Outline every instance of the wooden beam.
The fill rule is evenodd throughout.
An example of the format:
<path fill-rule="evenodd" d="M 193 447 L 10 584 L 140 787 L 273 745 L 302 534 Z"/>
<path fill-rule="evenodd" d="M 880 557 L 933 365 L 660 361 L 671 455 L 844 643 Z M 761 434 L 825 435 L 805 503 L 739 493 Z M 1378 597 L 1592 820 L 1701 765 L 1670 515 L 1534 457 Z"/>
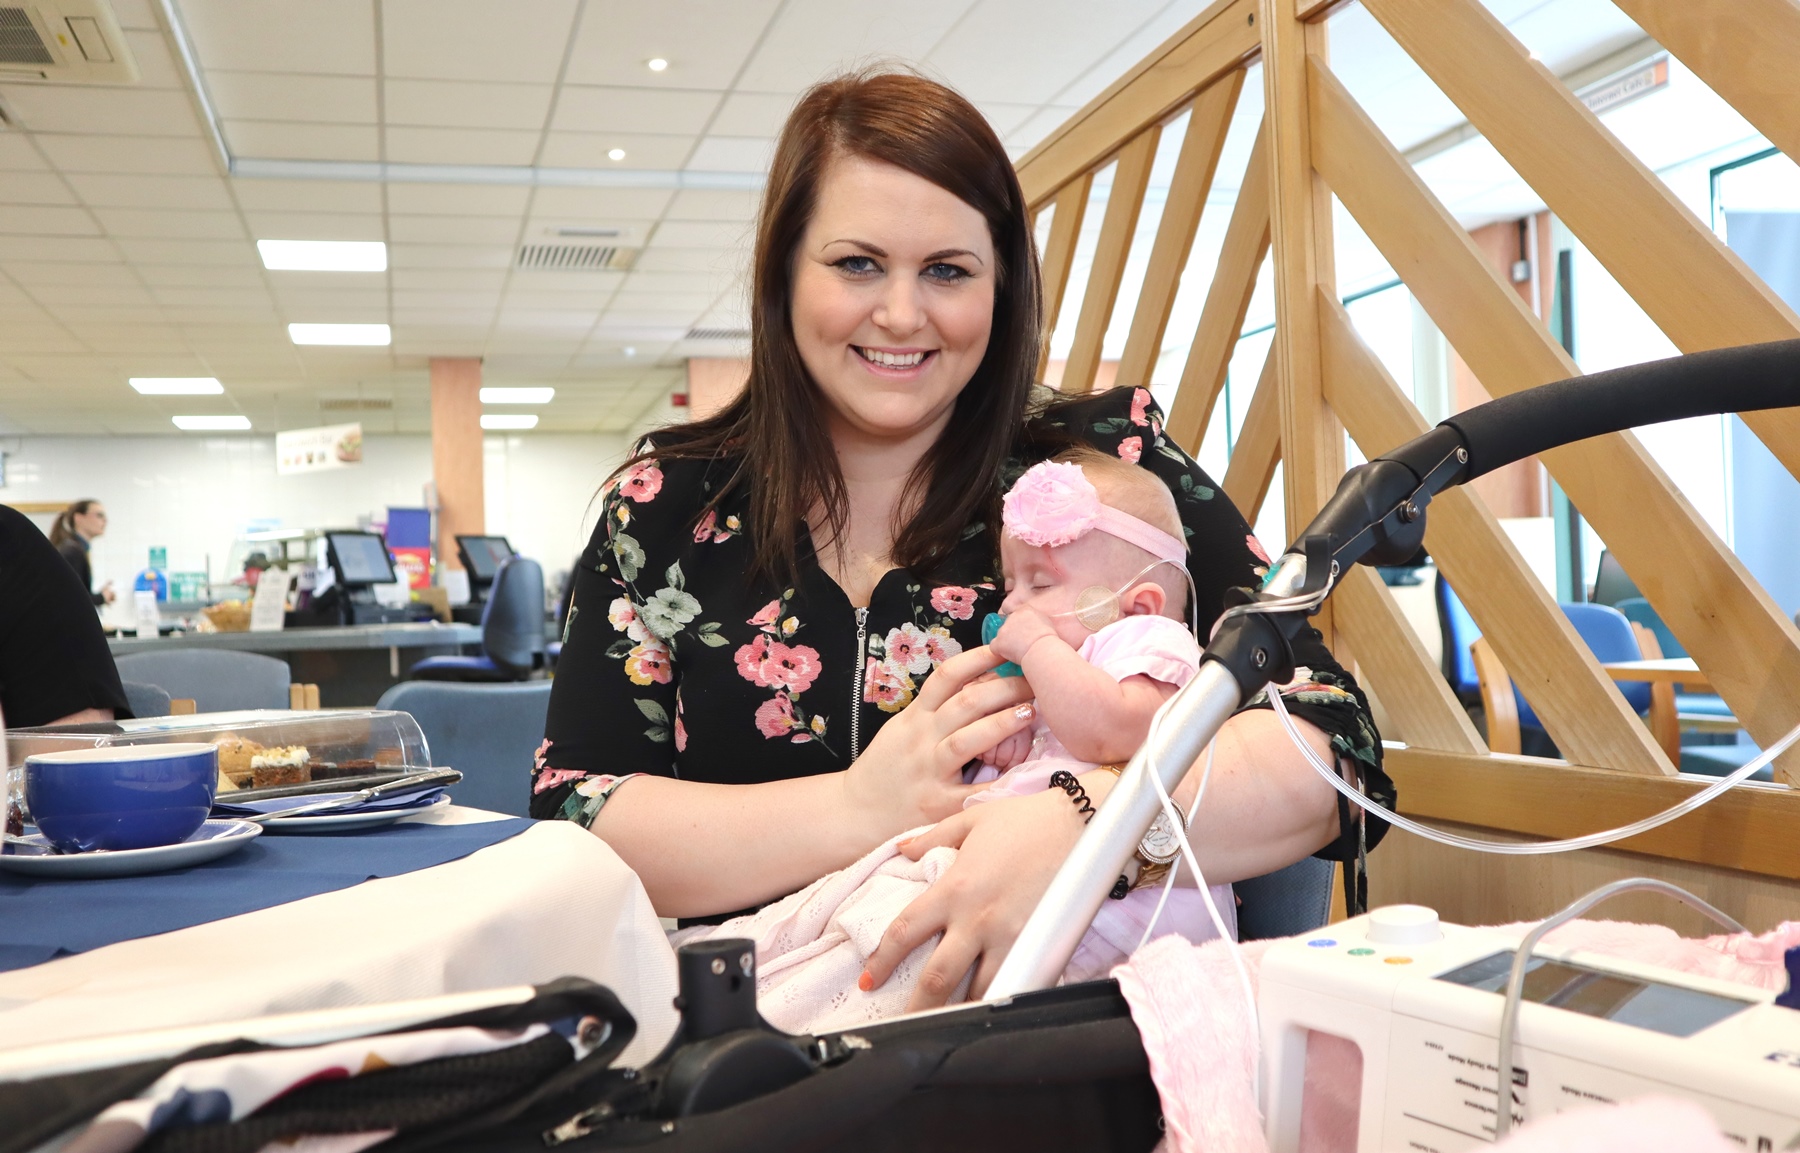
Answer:
<path fill-rule="evenodd" d="M 1148 126 L 1164 122 L 1196 93 L 1227 73 L 1240 68 L 1260 51 L 1257 0 L 1218 0 L 1183 27 L 1026 154 L 1016 166 L 1027 204 L 1036 207 L 1046 202 L 1071 181 L 1102 166 L 1123 141 L 1134 137 Z"/>
<path fill-rule="evenodd" d="M 1441 571 L 1449 579 L 1564 756 L 1575 763 L 1652 775 L 1669 775 L 1676 771 L 1485 505 L 1467 488 L 1453 488 L 1441 494 L 1430 506 L 1426 542 Z M 1326 400 L 1342 417 L 1360 448 L 1372 459 L 1428 431 L 1428 424 L 1356 333 L 1344 306 L 1322 293 L 1317 297 Z"/>
<path fill-rule="evenodd" d="M 1250 524 L 1256 522 L 1280 458 L 1280 407 L 1275 372 L 1275 353 L 1271 345 L 1233 449 L 1222 488 Z M 1192 455 L 1198 454 L 1198 436 L 1191 445 L 1183 442 L 1182 447 Z M 1277 542 L 1277 548 L 1286 542 Z"/>
<path fill-rule="evenodd" d="M 1042 381 L 1048 357 L 1049 341 L 1058 321 L 1091 189 L 1092 173 L 1088 172 L 1069 182 L 1058 194 L 1054 203 L 1049 234 L 1040 262 L 1044 299 L 1043 335 L 1045 348 L 1040 357 L 1037 379 Z"/>
<path fill-rule="evenodd" d="M 1258 130 L 1209 289 L 1169 415 L 1168 432 L 1173 439 L 1195 452 L 1216 405 L 1270 242 L 1266 120 Z"/>
<path fill-rule="evenodd" d="M 1550 839 L 1577 836 L 1626 825 L 1679 803 L 1712 782 L 1681 777 L 1646 778 L 1572 766 L 1537 758 L 1496 755 L 1477 757 L 1410 748 L 1388 748 L 1383 764 L 1397 784 L 1401 813 L 1416 818 L 1460 822 Z M 1694 813 L 1617 844 L 1617 849 L 1800 880 L 1800 855 L 1793 851 L 1800 838 L 1800 792 L 1748 784 L 1728 791 Z"/>
<path fill-rule="evenodd" d="M 1202 92 L 1193 103 L 1131 323 L 1115 379 L 1121 384 L 1148 385 L 1161 350 L 1163 337 L 1244 79 L 1243 69 L 1232 72 Z"/>
<path fill-rule="evenodd" d="M 1613 0 L 1621 10 L 1688 67 L 1789 157 L 1800 156 L 1800 91 L 1794 84 L 1795 61 L 1800 58 L 1800 7 L 1791 0 L 1623 0 Z"/>
<path fill-rule="evenodd" d="M 1099 367 L 1105 334 L 1110 325 L 1155 158 L 1162 129 L 1153 125 L 1128 142 L 1118 155 L 1097 243 L 1083 295 L 1071 350 L 1060 383 L 1060 390 L 1073 394 L 1091 391 Z"/>
<path fill-rule="evenodd" d="M 1345 433 L 1336 416 L 1324 402 L 1316 298 L 1320 292 L 1336 298 L 1331 193 L 1313 169 L 1308 58 L 1325 54 L 1327 25 L 1302 23 L 1295 18 L 1295 0 L 1263 0 L 1264 74 L 1270 205 L 1270 229 L 1275 291 L 1277 374 L 1280 384 L 1285 520 L 1290 539 L 1328 502 L 1345 470 Z M 1313 617 L 1328 646 L 1335 642 L 1329 601 Z"/>
<path fill-rule="evenodd" d="M 1770 745 L 1800 721 L 1800 633 L 1630 434 L 1613 434 L 1544 453 L 1545 464 L 1640 586 L 1756 741 Z M 1313 162 L 1373 242 L 1489 392 L 1496 396 L 1579 374 L 1579 369 L 1474 248 L 1470 239 L 1319 59 L 1312 62 Z M 1775 766 L 1785 780 L 1800 758 L 1790 751 Z"/>
<path fill-rule="evenodd" d="M 1601 262 L 1666 335 L 1685 352 L 1800 337 L 1800 318 L 1704 223 L 1477 0 L 1368 0 L 1367 8 Z M 1745 413 L 1742 418 L 1792 473 L 1800 477 L 1800 409 Z M 1785 104 L 1794 105 L 1793 56 L 1783 63 Z M 1787 3 L 1788 18 L 1775 26 L 1800 30 L 1800 7 Z M 1746 39 L 1761 39 L 1763 30 L 1746 28 Z M 1696 4 L 1694 10 L 1716 9 L 1718 5 Z"/>
<path fill-rule="evenodd" d="M 1474 755 L 1485 754 L 1487 749 L 1435 662 L 1431 659 L 1378 575 L 1365 565 L 1355 565 L 1341 577 L 1332 597 L 1338 604 L 1337 626 L 1357 655 L 1360 677 L 1379 694 L 1384 709 L 1399 731 L 1382 733 L 1388 739 L 1403 739 L 1408 745 Z"/>
<path fill-rule="evenodd" d="M 437 564 L 442 568 L 460 568 L 455 538 L 458 534 L 481 535 L 485 530 L 484 453 L 479 394 L 482 376 L 482 361 L 478 358 L 433 358 L 429 361 L 433 479 L 437 500 Z"/>
<path fill-rule="evenodd" d="M 1301 0 L 1297 12 L 1297 18 L 1304 21 L 1316 22 L 1327 18 L 1340 7 L 1347 6 L 1352 0 Z"/>

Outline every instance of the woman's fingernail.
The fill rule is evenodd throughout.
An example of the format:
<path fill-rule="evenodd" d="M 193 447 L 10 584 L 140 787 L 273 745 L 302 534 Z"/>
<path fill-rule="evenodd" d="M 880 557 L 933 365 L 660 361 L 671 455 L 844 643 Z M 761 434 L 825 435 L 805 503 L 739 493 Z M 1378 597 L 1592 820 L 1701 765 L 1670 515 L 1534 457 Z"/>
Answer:
<path fill-rule="evenodd" d="M 864 992 L 871 992 L 874 986 L 874 981 L 872 976 L 866 969 L 859 977 L 857 983 L 860 990 Z"/>
<path fill-rule="evenodd" d="M 1029 720 L 1034 716 L 1035 712 L 1033 705 L 1026 703 L 1016 707 L 1014 711 L 1014 716 L 1020 720 Z"/>

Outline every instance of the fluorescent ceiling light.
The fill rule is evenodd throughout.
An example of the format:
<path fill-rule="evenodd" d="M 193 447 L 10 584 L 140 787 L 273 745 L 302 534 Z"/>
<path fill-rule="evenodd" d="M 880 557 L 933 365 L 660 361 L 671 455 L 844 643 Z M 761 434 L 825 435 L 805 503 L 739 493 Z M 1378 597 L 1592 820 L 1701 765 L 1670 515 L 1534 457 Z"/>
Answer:
<path fill-rule="evenodd" d="M 257 245 L 265 268 L 271 270 L 374 272 L 385 271 L 388 266 L 386 245 L 382 242 L 281 240 L 258 240 Z"/>
<path fill-rule="evenodd" d="M 176 377 L 172 378 L 129 378 L 128 382 L 133 389 L 142 395 L 217 395 L 223 392 L 222 384 L 215 378 Z"/>
<path fill-rule="evenodd" d="M 661 72 L 667 69 L 669 65 L 668 59 L 658 57 L 647 60 L 647 67 L 654 72 Z"/>
<path fill-rule="evenodd" d="M 176 427 L 185 431 L 249 431 L 252 426 L 249 418 L 239 415 L 179 415 L 171 418 Z"/>
<path fill-rule="evenodd" d="M 391 344 L 391 330 L 388 324 L 306 324 L 296 323 L 287 325 L 291 340 L 297 345 L 348 346 L 387 346 Z"/>
<path fill-rule="evenodd" d="M 484 404 L 548 404 L 553 398 L 556 390 L 552 387 L 482 387 L 480 391 L 480 401 Z"/>
<path fill-rule="evenodd" d="M 615 147 L 609 150 L 607 154 L 609 159 L 615 161 L 621 161 L 626 157 L 626 153 L 624 149 Z"/>
<path fill-rule="evenodd" d="M 480 418 L 480 425 L 485 430 L 523 430 L 535 428 L 539 420 L 537 414 L 483 414 Z"/>

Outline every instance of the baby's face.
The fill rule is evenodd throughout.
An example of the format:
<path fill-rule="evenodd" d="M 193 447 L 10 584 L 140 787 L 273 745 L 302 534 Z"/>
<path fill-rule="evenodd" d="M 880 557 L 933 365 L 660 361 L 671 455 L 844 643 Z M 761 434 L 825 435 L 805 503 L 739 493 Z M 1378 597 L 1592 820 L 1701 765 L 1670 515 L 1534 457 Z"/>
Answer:
<path fill-rule="evenodd" d="M 1049 617 L 1059 638 L 1077 649 L 1092 633 L 1072 614 L 1083 590 L 1098 586 L 1115 593 L 1141 570 L 1143 564 L 1130 556 L 1130 548 L 1104 532 L 1092 532 L 1073 543 L 1052 548 L 1027 544 L 1008 534 L 1002 534 L 1001 551 L 1007 592 L 1000 611 L 1009 614 L 1027 606 Z"/>

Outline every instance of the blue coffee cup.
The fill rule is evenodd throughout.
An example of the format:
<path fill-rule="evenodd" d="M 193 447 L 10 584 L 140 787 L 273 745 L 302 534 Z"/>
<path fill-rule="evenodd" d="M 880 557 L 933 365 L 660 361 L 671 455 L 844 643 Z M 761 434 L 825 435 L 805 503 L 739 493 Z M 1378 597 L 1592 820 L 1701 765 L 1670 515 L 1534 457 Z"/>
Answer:
<path fill-rule="evenodd" d="M 172 743 L 79 749 L 28 756 L 24 768 L 26 804 L 41 833 L 60 852 L 140 849 L 180 843 L 202 826 L 213 804 L 217 780 L 217 749 L 205 743 Z"/>

